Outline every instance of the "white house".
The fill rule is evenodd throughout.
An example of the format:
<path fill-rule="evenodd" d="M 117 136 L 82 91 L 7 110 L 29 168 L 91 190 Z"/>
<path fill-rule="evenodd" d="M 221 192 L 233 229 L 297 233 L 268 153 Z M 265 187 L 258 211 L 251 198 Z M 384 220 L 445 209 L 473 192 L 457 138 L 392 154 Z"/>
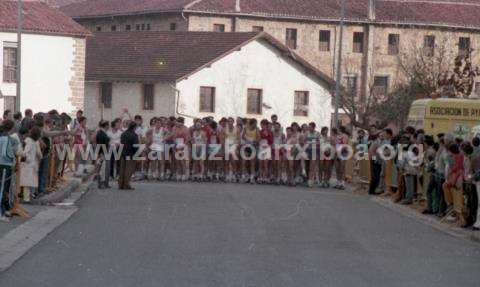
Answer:
<path fill-rule="evenodd" d="M 44 112 L 53 109 L 69 113 L 84 107 L 84 82 L 86 38 L 90 33 L 58 10 L 50 7 L 44 3 L 34 2 L 23 2 L 24 19 L 22 39 L 21 62 L 21 86 L 20 107 L 16 107 L 17 65 L 17 53 L 18 49 L 16 32 L 17 26 L 17 2 L 0 0 L 0 66 L 4 67 L 0 71 L 0 109 L 2 113 L 5 109 L 16 110 L 23 110 L 30 107 L 35 112 L 40 111 Z"/>
<path fill-rule="evenodd" d="M 86 114 L 96 124 L 101 118 L 110 120 L 121 115 L 123 109 L 128 108 L 131 114 L 140 114 L 147 120 L 155 116 L 183 116 L 190 119 L 212 116 L 217 119 L 229 116 L 263 119 L 277 113 L 282 124 L 288 124 L 294 121 L 301 123 L 313 122 L 321 126 L 330 126 L 331 116 L 331 92 L 334 81 L 319 71 L 285 46 L 266 33 L 165 32 L 129 32 L 125 33 L 99 33 L 87 40 L 86 87 Z"/>

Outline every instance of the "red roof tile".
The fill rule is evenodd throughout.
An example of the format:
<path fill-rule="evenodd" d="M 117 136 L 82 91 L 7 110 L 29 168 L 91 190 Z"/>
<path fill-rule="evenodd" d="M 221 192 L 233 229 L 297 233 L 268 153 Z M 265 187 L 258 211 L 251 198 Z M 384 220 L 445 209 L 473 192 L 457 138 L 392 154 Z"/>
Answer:
<path fill-rule="evenodd" d="M 72 17 L 83 17 L 105 15 L 121 15 L 135 13 L 160 12 L 165 11 L 180 11 L 193 0 L 90 0 L 86 1 L 82 1 L 64 6 L 60 8 L 63 12 Z"/>
<path fill-rule="evenodd" d="M 239 13 L 257 16 L 280 18 L 291 18 L 338 21 L 340 14 L 340 0 L 240 0 L 241 12 L 236 12 L 235 7 L 236 0 L 77 0 L 82 2 L 69 5 L 60 8 L 67 14 L 73 17 L 93 17 L 109 15 L 124 15 L 136 13 L 150 13 L 168 11 L 181 11 L 206 12 L 234 14 Z M 430 25 L 448 25 L 452 26 L 480 28 L 480 0 L 376 0 L 376 6 L 377 22 L 425 24 Z M 346 17 L 348 21 L 367 21 L 367 14 L 368 0 L 346 0 Z"/>
<path fill-rule="evenodd" d="M 23 2 L 24 19 L 23 28 L 25 32 L 52 34 L 68 35 L 75 36 L 86 36 L 90 34 L 86 29 L 58 10 L 50 7 L 44 3 L 36 2 Z M 16 1 L 10 1 L 0 0 L 0 31 L 15 31 L 17 28 L 17 13 L 18 7 Z"/>
<path fill-rule="evenodd" d="M 133 32 L 113 33 L 99 33 L 87 39 L 86 70 L 86 80 L 95 81 L 110 81 L 119 80 L 132 81 L 173 82 L 183 78 L 227 55 L 253 40 L 260 39 L 267 41 L 272 45 L 282 51 L 282 54 L 304 67 L 308 73 L 316 76 L 329 85 L 333 85 L 334 81 L 315 68 L 298 55 L 293 53 L 284 45 L 265 33 L 226 33 L 204 32 Z"/>
<path fill-rule="evenodd" d="M 447 26 L 452 25 L 464 27 L 480 27 L 480 1 L 476 0 L 469 0 L 469 3 L 462 3 L 451 1 L 437 1 L 433 5 L 431 1 L 414 1 L 410 2 L 392 1 L 377 1 L 376 17 L 377 21 L 391 22 L 396 23 L 430 24 Z"/>

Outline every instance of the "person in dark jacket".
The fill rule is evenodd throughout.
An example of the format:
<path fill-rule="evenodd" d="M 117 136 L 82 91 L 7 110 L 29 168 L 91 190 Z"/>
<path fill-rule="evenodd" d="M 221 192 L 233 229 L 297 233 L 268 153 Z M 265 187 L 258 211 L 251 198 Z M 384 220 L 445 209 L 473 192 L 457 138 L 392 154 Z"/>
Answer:
<path fill-rule="evenodd" d="M 136 167 L 136 163 L 133 157 L 135 156 L 139 147 L 139 140 L 138 136 L 135 132 L 137 126 L 135 122 L 131 122 L 128 127 L 128 128 L 121 136 L 122 155 L 121 158 L 120 170 L 118 182 L 119 188 L 121 190 L 133 190 L 130 184 L 130 180 L 134 172 Z"/>
<path fill-rule="evenodd" d="M 109 126 L 109 122 L 102 120 L 99 124 L 99 129 L 96 135 L 96 141 L 97 149 L 99 152 L 98 157 L 98 166 L 99 166 L 97 178 L 98 178 L 98 189 L 105 189 L 110 188 L 109 184 L 110 166 L 110 160 L 111 160 L 109 151 L 110 147 L 110 139 L 107 134 L 107 131 Z"/>

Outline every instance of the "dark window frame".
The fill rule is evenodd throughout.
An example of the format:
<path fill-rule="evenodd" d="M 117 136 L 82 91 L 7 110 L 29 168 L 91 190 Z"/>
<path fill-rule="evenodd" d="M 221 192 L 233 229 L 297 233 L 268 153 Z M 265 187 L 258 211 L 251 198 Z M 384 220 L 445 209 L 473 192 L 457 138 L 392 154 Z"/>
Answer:
<path fill-rule="evenodd" d="M 363 53 L 364 51 L 364 46 L 365 36 L 364 32 L 355 32 L 353 33 L 352 52 L 355 53 Z"/>
<path fill-rule="evenodd" d="M 3 49 L 3 82 L 8 83 L 16 83 L 17 81 L 17 48 L 15 47 L 10 47 L 4 46 Z"/>
<path fill-rule="evenodd" d="M 291 49 L 295 49 L 294 50 L 298 48 L 298 30 L 295 28 L 286 28 L 286 36 L 285 34 L 286 42 L 286 46 Z"/>
<path fill-rule="evenodd" d="M 170 25 L 170 31 L 176 31 L 177 29 L 177 23 L 175 22 L 171 22 Z"/>
<path fill-rule="evenodd" d="M 425 55 L 429 57 L 433 57 L 435 55 L 435 51 L 436 39 L 434 35 L 425 35 L 424 38 L 424 51 Z"/>
<path fill-rule="evenodd" d="M 247 90 L 247 114 L 254 115 L 262 115 L 263 111 L 263 89 L 250 88 L 248 89 Z M 249 99 L 253 96 L 255 96 L 257 100 L 256 99 L 255 107 L 250 104 L 251 103 L 251 99 Z M 253 95 L 252 92 L 256 92 Z"/>
<path fill-rule="evenodd" d="M 393 34 L 388 34 L 388 55 L 398 55 L 400 50 L 400 34 L 391 33 Z"/>
<path fill-rule="evenodd" d="M 470 51 L 471 47 L 471 38 L 469 37 L 459 37 L 458 46 L 458 55 L 463 56 L 467 55 Z"/>
<path fill-rule="evenodd" d="M 295 91 L 294 94 L 294 116 L 297 117 L 308 117 L 309 113 L 310 96 L 310 92 L 308 91 Z"/>
<path fill-rule="evenodd" d="M 264 31 L 264 27 L 262 26 L 252 26 L 252 32 L 262 32 Z"/>
<path fill-rule="evenodd" d="M 331 49 L 331 31 L 329 30 L 320 30 L 319 33 L 319 50 L 323 52 L 329 52 Z"/>
<path fill-rule="evenodd" d="M 155 108 L 155 85 L 150 83 L 144 83 L 142 87 L 142 110 L 147 111 L 153 111 Z"/>
<path fill-rule="evenodd" d="M 100 98 L 99 105 L 105 109 L 110 109 L 112 108 L 113 88 L 113 83 L 109 82 L 101 82 L 99 87 L 100 91 Z"/>
<path fill-rule="evenodd" d="M 215 23 L 213 25 L 213 32 L 222 32 L 222 33 L 226 31 L 226 26 L 225 24 Z"/>
<path fill-rule="evenodd" d="M 374 81 L 372 89 L 373 89 L 372 93 L 377 96 L 387 96 L 388 94 L 390 78 L 388 75 L 376 75 L 378 76 L 374 76 Z M 377 80 L 381 80 L 379 79 L 385 80 L 385 85 L 378 85 L 377 87 Z M 379 93 L 378 89 L 383 87 L 384 89 L 385 90 L 381 93 Z"/>
<path fill-rule="evenodd" d="M 216 93 L 216 87 L 210 86 L 201 86 L 199 92 L 199 112 L 202 113 L 215 113 Z"/>

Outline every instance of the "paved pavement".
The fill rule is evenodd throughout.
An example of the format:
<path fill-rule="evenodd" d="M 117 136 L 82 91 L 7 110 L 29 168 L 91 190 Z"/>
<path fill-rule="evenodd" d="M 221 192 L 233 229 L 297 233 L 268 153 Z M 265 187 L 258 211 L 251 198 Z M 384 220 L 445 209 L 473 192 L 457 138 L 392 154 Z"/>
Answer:
<path fill-rule="evenodd" d="M 241 185 L 205 184 L 139 184 L 135 192 L 109 191 L 92 191 L 79 202 L 80 208 L 66 223 L 49 235 L 4 273 L 0 273 L 0 286 L 79 286 L 116 286 L 196 286 L 375 286 L 480 286 L 480 244 L 456 238 L 381 206 L 365 197 L 332 190 L 314 192 L 301 188 Z"/>
<path fill-rule="evenodd" d="M 0 223 L 0 238 L 1 238 L 6 234 L 21 225 L 27 222 L 29 220 L 22 218 L 18 217 L 14 217 L 8 224 Z M 30 205 L 26 204 L 22 206 L 29 212 L 29 213 L 31 217 L 33 217 L 42 211 L 48 209 L 48 207 L 44 206 Z"/>

